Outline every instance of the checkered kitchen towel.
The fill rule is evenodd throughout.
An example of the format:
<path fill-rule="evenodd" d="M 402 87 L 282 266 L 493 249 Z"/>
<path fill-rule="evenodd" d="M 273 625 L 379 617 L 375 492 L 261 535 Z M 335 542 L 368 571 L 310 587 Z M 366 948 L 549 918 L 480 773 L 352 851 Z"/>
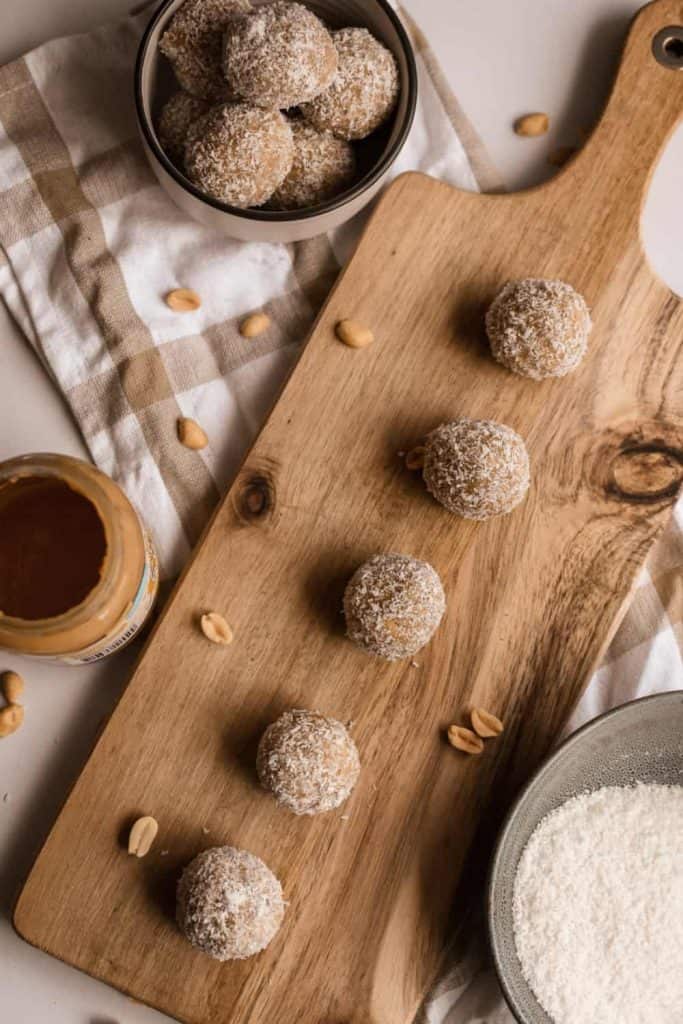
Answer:
<path fill-rule="evenodd" d="M 163 576 L 177 575 L 220 495 L 234 475 L 364 221 L 362 216 L 330 236 L 295 245 L 239 243 L 197 224 L 178 211 L 154 180 L 138 142 L 132 98 L 133 62 L 148 12 L 101 30 L 48 43 L 0 71 L 0 242 L 7 263 L 0 270 L 0 292 L 67 400 L 96 463 L 124 487 L 155 534 Z M 470 190 L 492 185 L 478 141 L 448 90 L 419 32 L 415 30 L 421 96 L 412 133 L 392 173 L 414 168 L 429 172 Z M 200 454 L 178 445 L 174 427 L 179 414 L 198 419 L 212 440 Z M 268 310 L 274 326 L 257 340 L 244 341 L 236 329 L 241 317 L 258 307 Z M 203 297 L 200 311 L 176 314 L 163 303 L 165 293 L 177 286 L 192 287 Z"/>
<path fill-rule="evenodd" d="M 89 34 L 52 42 L 0 70 L 0 293 L 68 403 L 98 466 L 120 482 L 154 531 L 165 577 L 178 573 L 214 505 L 238 467 L 363 222 L 362 216 L 331 236 L 288 246 L 232 242 L 185 218 L 157 186 L 138 143 L 131 97 L 132 65 L 146 14 Z M 636 695 L 683 686 L 681 643 L 683 636 L 683 509 L 657 547 L 604 664 L 592 682 L 571 726 Z M 411 137 L 393 173 L 416 167 L 467 189 L 492 190 L 500 185 L 418 29 L 409 24 L 417 52 L 421 97 Z M 499 1024 L 510 1021 L 479 945 L 441 981 L 423 1013 L 429 1024 Z M 185 449 L 174 439 L 177 416 L 193 416 L 207 429 L 212 443 L 200 454 Z M 200 311 L 176 315 L 163 304 L 164 293 L 176 286 L 194 287 L 203 298 Z M 255 308 L 267 308 L 274 326 L 259 338 L 245 342 L 236 328 L 242 316 Z"/>

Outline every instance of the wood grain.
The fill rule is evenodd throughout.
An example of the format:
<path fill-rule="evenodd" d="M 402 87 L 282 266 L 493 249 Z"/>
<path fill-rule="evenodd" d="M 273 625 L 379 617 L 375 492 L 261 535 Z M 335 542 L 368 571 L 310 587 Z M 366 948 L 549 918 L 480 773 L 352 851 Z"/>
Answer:
<path fill-rule="evenodd" d="M 412 173 L 389 188 L 317 324 L 301 361 L 168 606 L 110 722 L 50 835 L 16 907 L 15 926 L 30 942 L 186 1022 L 401 1024 L 410 1020 L 443 955 L 460 877 L 475 833 L 533 769 L 559 731 L 604 650 L 643 559 L 674 501 L 683 468 L 682 303 L 648 270 L 638 238 L 642 196 L 658 152 L 683 111 L 683 74 L 664 69 L 650 55 L 651 38 L 663 25 L 683 23 L 683 1 L 662 0 L 641 12 L 632 28 L 615 88 L 601 123 L 581 153 L 547 186 L 513 196 L 473 196 Z M 283 930 L 265 953 L 248 962 L 220 965 L 189 949 L 172 923 L 173 891 L 179 868 L 203 847 L 230 842 L 261 855 L 281 879 L 290 904 Z M 513 515 L 478 525 L 446 515 L 397 457 L 440 421 L 460 415 L 496 418 L 526 437 L 534 471 L 529 498 Z M 350 721 L 364 762 L 360 784 L 342 812 L 302 821 L 277 809 L 254 782 L 254 744 L 265 725 L 290 706 L 310 707 Z M 483 311 L 505 279 L 526 276 L 563 277 L 586 295 L 595 323 L 589 355 L 576 374 L 538 384 L 513 376 L 491 361 L 483 333 Z M 443 626 L 415 661 L 387 665 L 367 658 L 344 639 L 340 607 L 344 582 L 363 558 L 390 549 L 430 560 L 444 579 L 449 604 Z M 506 721 L 506 732 L 477 759 L 458 754 L 444 742 L 444 728 L 474 705 L 486 707 Z M 119 840 L 128 823 L 144 812 L 155 815 L 162 827 L 154 850 L 143 862 L 127 856 Z M 235 631 L 235 642 L 223 650 L 205 642 L 196 619 L 206 609 L 223 613 Z M 371 326 L 377 341 L 357 352 L 334 339 L 334 324 L 349 315 Z"/>

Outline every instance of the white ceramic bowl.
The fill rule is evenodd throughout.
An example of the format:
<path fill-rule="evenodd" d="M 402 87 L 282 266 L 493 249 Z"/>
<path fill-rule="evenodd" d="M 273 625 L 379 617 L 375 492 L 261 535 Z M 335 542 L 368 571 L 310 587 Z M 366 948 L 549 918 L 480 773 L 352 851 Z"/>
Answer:
<path fill-rule="evenodd" d="M 417 93 L 417 72 L 411 43 L 397 15 L 387 0 L 312 0 L 308 5 L 332 27 L 355 26 L 365 27 L 391 50 L 398 64 L 400 79 L 400 95 L 396 109 L 388 123 L 356 147 L 360 173 L 355 183 L 337 197 L 313 207 L 295 211 L 243 210 L 218 201 L 201 192 L 170 161 L 161 148 L 154 128 L 160 107 L 176 87 L 170 66 L 158 49 L 158 41 L 168 22 L 183 0 L 164 0 L 154 13 L 140 43 L 135 70 L 135 92 L 137 117 L 147 158 L 160 184 L 179 207 L 193 218 L 232 237 L 248 241 L 291 242 L 316 236 L 344 223 L 365 206 L 379 190 L 407 138 L 414 116 Z"/>

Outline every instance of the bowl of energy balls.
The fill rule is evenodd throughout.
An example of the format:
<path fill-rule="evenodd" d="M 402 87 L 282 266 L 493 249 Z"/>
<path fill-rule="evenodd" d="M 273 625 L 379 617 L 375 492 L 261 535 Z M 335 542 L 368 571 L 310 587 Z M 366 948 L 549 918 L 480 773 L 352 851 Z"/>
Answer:
<path fill-rule="evenodd" d="M 203 223 L 240 240 L 290 242 L 316 236 L 343 223 L 365 206 L 378 191 L 408 136 L 416 105 L 417 75 L 412 46 L 389 0 L 266 0 L 165 0 L 155 12 L 140 43 L 135 74 L 136 109 L 146 154 L 159 183 L 182 210 Z"/>

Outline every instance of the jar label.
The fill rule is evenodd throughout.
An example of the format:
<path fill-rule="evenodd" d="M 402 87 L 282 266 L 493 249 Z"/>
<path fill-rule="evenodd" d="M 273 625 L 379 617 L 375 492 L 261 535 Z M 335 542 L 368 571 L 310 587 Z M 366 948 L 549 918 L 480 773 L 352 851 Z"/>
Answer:
<path fill-rule="evenodd" d="M 133 599 L 121 618 L 108 634 L 82 650 L 74 653 L 57 656 L 53 659 L 69 665 L 79 665 L 95 663 L 127 645 L 136 635 L 144 624 L 153 605 L 157 594 L 159 578 L 158 561 L 152 540 L 146 528 L 142 526 L 145 548 L 145 563 L 139 586 Z"/>

